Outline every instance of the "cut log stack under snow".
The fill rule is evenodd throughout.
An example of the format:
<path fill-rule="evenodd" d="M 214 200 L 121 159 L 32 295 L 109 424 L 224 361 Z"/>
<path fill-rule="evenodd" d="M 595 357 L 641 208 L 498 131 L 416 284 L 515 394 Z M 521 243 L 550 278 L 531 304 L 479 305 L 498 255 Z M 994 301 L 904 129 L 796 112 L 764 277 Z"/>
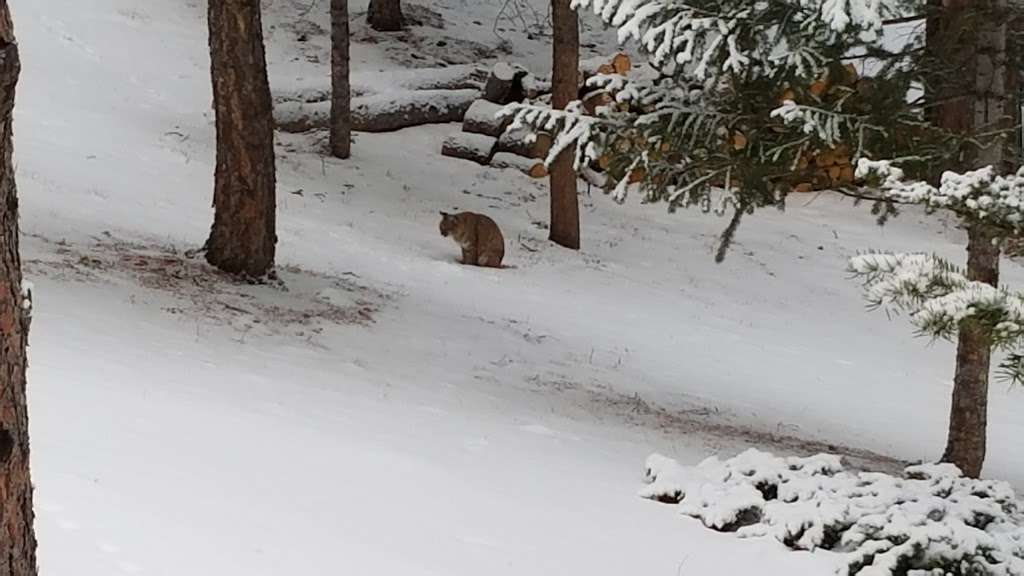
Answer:
<path fill-rule="evenodd" d="M 516 169 L 534 178 L 542 178 L 549 175 L 544 162 L 552 146 L 552 137 L 547 134 L 532 135 L 526 130 L 507 130 L 512 118 L 498 116 L 505 104 L 527 100 L 542 100 L 550 93 L 551 85 L 547 80 L 536 76 L 519 66 L 507 63 L 498 63 L 491 69 L 481 98 L 472 103 L 463 119 L 462 133 L 451 134 L 442 145 L 442 155 L 470 160 L 480 163 L 485 156 L 490 165 L 497 168 Z M 613 95 L 603 90 L 586 90 L 585 81 L 596 74 L 625 74 L 631 69 L 631 60 L 624 54 L 617 54 L 611 58 L 596 58 L 581 62 L 580 80 L 585 109 L 593 115 L 597 107 L 614 103 Z M 603 167 L 589 167 L 586 175 L 588 182 L 603 182 Z"/>
<path fill-rule="evenodd" d="M 830 148 L 818 151 L 804 151 L 798 159 L 797 168 L 799 175 L 791 183 L 793 192 L 806 192 L 826 190 L 850 184 L 854 181 L 854 168 L 852 164 L 852 155 L 848 146 L 841 145 L 835 148 Z M 860 78 L 853 64 L 845 66 L 841 77 L 837 78 L 826 76 L 814 82 L 803 91 L 815 98 L 827 98 L 830 92 L 834 89 L 844 93 L 852 89 L 857 90 Z M 787 100 L 799 102 L 805 95 L 788 88 L 780 97 L 780 103 Z M 737 149 L 742 147 L 737 143 Z"/>

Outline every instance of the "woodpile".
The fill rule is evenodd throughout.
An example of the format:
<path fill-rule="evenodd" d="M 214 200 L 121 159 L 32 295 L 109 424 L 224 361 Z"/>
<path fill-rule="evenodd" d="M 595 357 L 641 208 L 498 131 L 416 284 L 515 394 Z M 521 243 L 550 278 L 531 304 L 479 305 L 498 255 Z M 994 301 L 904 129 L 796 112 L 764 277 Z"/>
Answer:
<path fill-rule="evenodd" d="M 796 169 L 797 175 L 790 183 L 793 192 L 807 192 L 827 190 L 852 183 L 854 179 L 854 168 L 852 164 L 852 153 L 848 146 L 841 145 L 836 147 L 817 151 L 805 151 L 798 160 Z M 786 100 L 799 102 L 802 97 L 823 100 L 828 98 L 833 90 L 848 92 L 851 88 L 856 89 L 860 80 L 856 68 L 851 64 L 847 64 L 839 74 L 827 75 L 802 90 L 786 89 L 779 99 L 780 103 Z"/>
<path fill-rule="evenodd" d="M 793 187 L 793 191 L 802 192 L 825 190 L 852 183 L 854 179 L 854 170 L 849 149 L 845 145 L 835 148 L 830 148 L 816 153 L 806 152 L 799 158 L 797 167 L 800 174 L 800 180 Z"/>
<path fill-rule="evenodd" d="M 488 75 L 481 97 L 470 105 L 462 120 L 462 131 L 448 136 L 442 145 L 442 155 L 465 159 L 503 169 L 515 169 L 534 178 L 544 178 L 549 175 L 544 161 L 553 144 L 551 135 L 542 133 L 533 136 L 526 130 L 509 130 L 510 117 L 499 118 L 499 113 L 507 104 L 529 100 L 543 102 L 550 97 L 551 84 L 547 79 L 534 75 L 521 66 L 503 62 L 494 65 Z M 619 53 L 609 58 L 601 57 L 580 62 L 580 96 L 588 113 L 594 114 L 598 107 L 613 104 L 614 95 L 605 90 L 586 87 L 586 81 L 597 74 L 627 74 L 633 65 L 629 56 Z M 608 166 L 594 165 L 585 169 L 585 179 L 592 183 L 605 181 L 603 173 Z"/>

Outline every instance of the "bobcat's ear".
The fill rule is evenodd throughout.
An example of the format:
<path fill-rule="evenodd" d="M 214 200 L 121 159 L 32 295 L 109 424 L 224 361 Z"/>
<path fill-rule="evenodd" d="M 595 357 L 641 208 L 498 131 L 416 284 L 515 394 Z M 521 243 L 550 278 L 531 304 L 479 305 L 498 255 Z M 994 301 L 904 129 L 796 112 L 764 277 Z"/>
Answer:
<path fill-rule="evenodd" d="M 440 210 L 439 212 L 442 217 L 446 217 L 450 215 L 448 213 Z"/>

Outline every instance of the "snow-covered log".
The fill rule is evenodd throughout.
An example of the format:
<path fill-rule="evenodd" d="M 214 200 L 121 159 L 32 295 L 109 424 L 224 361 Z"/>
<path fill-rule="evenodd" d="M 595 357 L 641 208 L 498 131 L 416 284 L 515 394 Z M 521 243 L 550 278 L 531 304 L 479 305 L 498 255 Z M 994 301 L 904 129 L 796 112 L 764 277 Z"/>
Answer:
<path fill-rule="evenodd" d="M 283 101 L 274 104 L 273 114 L 277 128 L 285 132 L 299 133 L 317 129 L 325 129 L 328 125 L 330 110 L 330 101 L 313 102 L 291 101 Z"/>
<path fill-rule="evenodd" d="M 483 99 L 499 104 L 506 104 L 516 101 L 520 101 L 526 96 L 525 91 L 521 83 L 522 79 L 528 74 L 526 70 L 505 62 L 499 62 L 493 67 L 485 85 Z"/>
<path fill-rule="evenodd" d="M 526 130 L 509 130 L 507 129 L 498 137 L 497 152 L 508 152 L 529 158 L 545 158 L 551 147 L 552 141 L 550 136 L 546 134 L 538 134 L 535 139 L 531 141 L 530 136 L 530 132 Z"/>
<path fill-rule="evenodd" d="M 461 121 L 474 100 L 479 97 L 479 91 L 470 89 L 462 90 L 425 90 L 384 93 L 352 99 L 353 130 L 369 132 L 387 132 L 418 125 Z"/>
<path fill-rule="evenodd" d="M 542 160 L 528 158 L 507 152 L 499 152 L 494 155 L 490 162 L 491 166 L 498 168 L 516 169 L 533 178 L 543 178 L 549 174 Z"/>
<path fill-rule="evenodd" d="M 499 117 L 498 115 L 504 106 L 483 99 L 477 99 L 470 107 L 465 114 L 463 124 L 463 131 L 468 132 L 482 134 L 496 138 L 502 134 L 507 126 L 511 123 L 512 118 L 508 116 Z"/>
<path fill-rule="evenodd" d="M 485 165 L 489 163 L 494 155 L 497 139 L 486 135 L 464 132 L 450 134 L 442 143 L 442 155 L 457 158 L 469 160 Z"/>
<path fill-rule="evenodd" d="M 549 79 L 536 76 L 531 73 L 527 73 L 520 81 L 526 98 L 532 100 L 546 94 L 550 94 L 551 90 L 551 83 Z"/>
<path fill-rule="evenodd" d="M 488 73 L 486 68 L 475 65 L 457 65 L 443 68 L 398 69 L 381 72 L 377 71 L 355 72 L 352 79 L 353 91 L 357 96 L 399 90 L 441 90 L 482 89 Z"/>

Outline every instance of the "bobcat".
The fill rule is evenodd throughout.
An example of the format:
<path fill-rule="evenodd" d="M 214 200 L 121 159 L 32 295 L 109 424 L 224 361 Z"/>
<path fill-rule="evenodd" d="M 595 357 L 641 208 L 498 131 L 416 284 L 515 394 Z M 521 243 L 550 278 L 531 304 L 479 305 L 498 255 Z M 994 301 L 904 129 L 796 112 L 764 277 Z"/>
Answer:
<path fill-rule="evenodd" d="M 462 264 L 501 268 L 504 254 L 504 239 L 498 226 L 490 217 L 481 214 L 470 212 L 463 212 L 456 214 L 451 214 L 441 211 L 440 233 L 444 238 L 450 235 L 462 250 Z"/>

